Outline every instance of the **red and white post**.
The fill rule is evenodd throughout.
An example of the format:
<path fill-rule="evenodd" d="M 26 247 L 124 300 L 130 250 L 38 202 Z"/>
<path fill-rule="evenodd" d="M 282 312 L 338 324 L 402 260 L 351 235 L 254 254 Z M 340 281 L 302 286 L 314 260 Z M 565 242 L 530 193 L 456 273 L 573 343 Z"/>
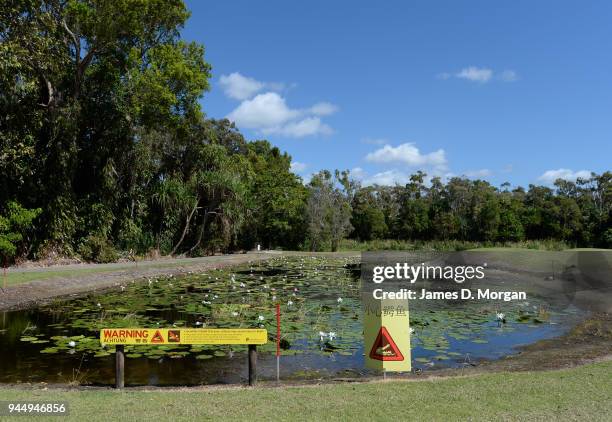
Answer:
<path fill-rule="evenodd" d="M 277 382 L 281 381 L 280 380 L 280 339 L 281 335 L 280 316 L 280 304 L 277 303 L 276 308 L 276 322 L 277 326 L 276 341 L 276 372 Z"/>

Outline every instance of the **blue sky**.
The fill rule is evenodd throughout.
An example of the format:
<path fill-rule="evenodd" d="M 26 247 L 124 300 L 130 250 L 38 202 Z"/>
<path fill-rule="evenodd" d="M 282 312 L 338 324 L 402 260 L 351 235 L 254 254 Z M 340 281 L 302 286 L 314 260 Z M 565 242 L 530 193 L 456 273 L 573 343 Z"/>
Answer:
<path fill-rule="evenodd" d="M 462 175 L 484 178 L 497 185 L 505 181 L 524 186 L 530 183 L 549 183 L 556 175 L 572 179 L 589 171 L 602 172 L 612 167 L 612 1 L 396 1 L 392 2 L 320 1 L 264 1 L 186 2 L 192 13 L 182 36 L 205 44 L 206 58 L 213 66 L 212 90 L 201 100 L 208 117 L 231 117 L 248 139 L 267 139 L 292 155 L 297 173 L 306 176 L 323 168 L 355 169 L 354 174 L 366 183 L 403 183 L 409 174 L 419 169 L 439 176 Z"/>

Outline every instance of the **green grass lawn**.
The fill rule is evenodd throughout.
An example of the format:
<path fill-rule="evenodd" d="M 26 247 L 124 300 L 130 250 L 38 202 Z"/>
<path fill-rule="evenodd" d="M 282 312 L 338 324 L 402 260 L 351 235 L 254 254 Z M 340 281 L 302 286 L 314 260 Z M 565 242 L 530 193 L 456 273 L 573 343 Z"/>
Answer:
<path fill-rule="evenodd" d="M 81 269 L 58 270 L 23 272 L 15 272 L 7 271 L 6 284 L 8 286 L 25 283 L 33 281 L 40 281 L 55 278 L 68 278 L 81 276 L 91 274 L 117 271 L 121 271 L 121 268 L 85 268 Z M 130 268 L 129 266 L 124 269 Z"/>
<path fill-rule="evenodd" d="M 103 264 L 99 266 L 93 267 L 75 268 L 65 269 L 61 267 L 52 267 L 47 270 L 27 271 L 20 272 L 7 270 L 6 282 L 7 286 L 15 285 L 35 281 L 41 281 L 56 278 L 71 278 L 94 274 L 99 274 L 124 271 L 155 268 L 176 268 L 181 267 L 182 262 L 145 262 L 136 264 L 132 263 L 121 264 L 117 264 L 113 266 L 106 266 Z M 4 281 L 0 278 L 0 287 Z"/>
<path fill-rule="evenodd" d="M 0 400 L 68 401 L 70 409 L 70 419 L 77 420 L 247 420 L 407 420 L 590 420 L 609 420 L 612 413 L 612 361 L 563 370 L 531 373 L 497 373 L 409 382 L 400 381 L 280 388 L 243 388 L 153 391 L 73 390 L 23 390 L 15 388 L 0 389 Z M 31 418 L 40 421 L 43 417 Z"/>

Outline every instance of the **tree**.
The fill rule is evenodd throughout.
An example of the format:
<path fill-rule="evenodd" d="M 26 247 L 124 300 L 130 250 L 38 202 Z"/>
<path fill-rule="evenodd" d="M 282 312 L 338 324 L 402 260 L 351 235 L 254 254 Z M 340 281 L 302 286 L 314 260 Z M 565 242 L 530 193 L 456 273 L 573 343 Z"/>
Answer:
<path fill-rule="evenodd" d="M 40 235 L 63 250 L 78 241 L 81 214 L 99 203 L 119 218 L 112 222 L 114 235 L 125 225 L 126 211 L 132 202 L 132 160 L 143 126 L 147 131 L 158 130 L 172 134 L 167 139 L 177 140 L 203 117 L 198 100 L 207 89 L 210 66 L 203 60 L 203 46 L 179 40 L 179 31 L 189 14 L 182 2 L 176 0 L 68 1 L 46 0 L 18 1 L 10 0 L 0 5 L 0 64 L 3 70 L 0 80 L 0 106 L 1 110 L 0 155 L 11 159 L 0 162 L 0 185 L 7 188 L 0 196 L 0 201 L 13 197 L 25 204 L 39 206 L 45 210 L 40 220 Z"/>
<path fill-rule="evenodd" d="M 16 202 L 10 200 L 6 205 L 3 215 L 0 215 L 0 255 L 4 265 L 13 260 L 21 247 L 21 252 L 25 252 L 25 246 L 27 246 L 27 234 L 31 232 L 33 220 L 41 213 L 41 209 L 26 209 Z"/>
<path fill-rule="evenodd" d="M 341 178 L 346 177 L 336 170 L 334 178 L 329 171 L 324 170 L 313 176 L 309 186 L 310 193 L 307 204 L 308 232 L 311 250 L 319 250 L 324 244 L 329 243 L 332 251 L 337 251 L 340 240 L 348 234 L 351 228 L 350 220 L 351 212 L 351 206 L 347 196 L 347 191 L 339 188 Z"/>
<path fill-rule="evenodd" d="M 354 195 L 352 202 L 352 209 L 351 224 L 353 227 L 353 236 L 366 241 L 374 239 L 381 239 L 387 234 L 387 227 L 383 210 L 381 209 L 375 188 L 370 187 L 359 189 Z"/>

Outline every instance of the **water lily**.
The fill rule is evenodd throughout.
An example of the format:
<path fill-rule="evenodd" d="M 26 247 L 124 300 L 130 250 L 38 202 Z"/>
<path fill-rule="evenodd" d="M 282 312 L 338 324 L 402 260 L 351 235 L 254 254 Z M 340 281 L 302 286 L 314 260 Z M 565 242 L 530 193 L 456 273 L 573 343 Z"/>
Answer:
<path fill-rule="evenodd" d="M 287 302 L 288 307 L 289 306 L 292 306 L 294 302 L 290 300 Z"/>
<path fill-rule="evenodd" d="M 202 325 L 202 322 L 201 321 L 197 321 L 196 320 L 195 325 L 198 326 Z"/>
<path fill-rule="evenodd" d="M 258 318 L 261 322 L 262 321 L 266 318 L 262 315 L 259 315 Z"/>
<path fill-rule="evenodd" d="M 241 288 L 244 288 L 246 285 L 245 284 L 241 282 L 240 285 Z"/>
<path fill-rule="evenodd" d="M 496 319 L 499 321 L 503 321 L 505 318 L 505 314 L 503 313 L 497 313 L 496 315 Z"/>
<path fill-rule="evenodd" d="M 236 317 L 237 315 L 238 317 L 238 312 L 234 311 L 232 312 L 232 316 Z"/>
<path fill-rule="evenodd" d="M 320 340 L 322 342 L 323 342 L 325 337 L 326 337 L 326 333 L 322 331 L 319 332 Z"/>
<path fill-rule="evenodd" d="M 336 333 L 334 332 L 329 332 L 328 335 L 330 341 L 332 341 L 335 337 L 336 339 Z"/>
<path fill-rule="evenodd" d="M 76 346 L 76 342 L 75 341 L 71 341 L 67 344 L 71 347 L 75 347 Z"/>
<path fill-rule="evenodd" d="M 343 300 L 340 296 L 337 300 L 338 303 L 342 303 Z"/>
<path fill-rule="evenodd" d="M 97 307 L 101 308 L 100 307 L 102 306 L 101 303 L 97 303 Z"/>

